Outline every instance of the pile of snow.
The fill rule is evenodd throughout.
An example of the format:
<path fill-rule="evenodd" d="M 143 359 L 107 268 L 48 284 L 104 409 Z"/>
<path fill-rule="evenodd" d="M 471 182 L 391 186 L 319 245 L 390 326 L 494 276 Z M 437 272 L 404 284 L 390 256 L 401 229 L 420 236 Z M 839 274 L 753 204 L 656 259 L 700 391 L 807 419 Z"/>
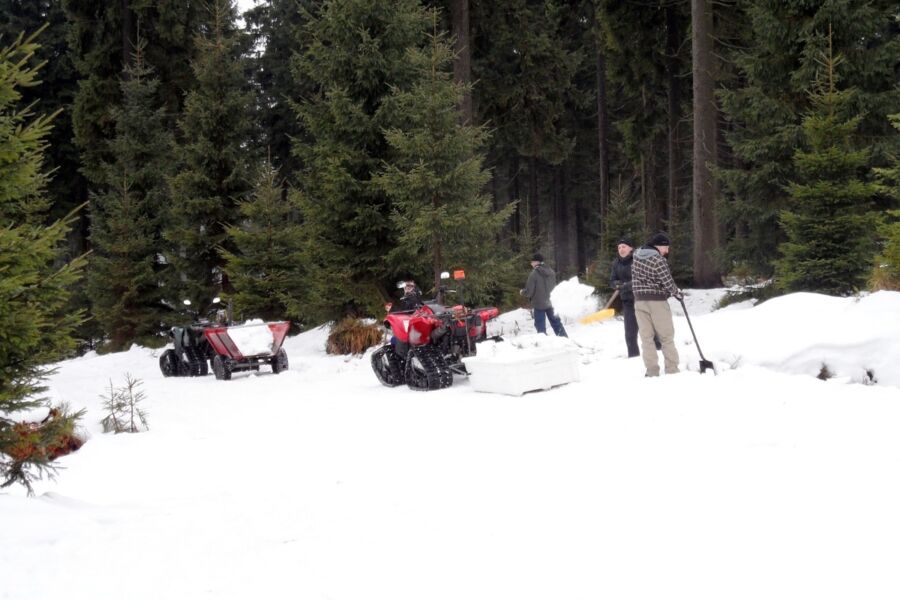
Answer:
<path fill-rule="evenodd" d="M 578 282 L 577 276 L 558 284 L 551 293 L 551 302 L 557 315 L 567 322 L 581 317 L 596 311 L 598 307 L 597 298 L 594 294 L 594 287 Z"/>
<path fill-rule="evenodd" d="M 478 348 L 478 356 L 504 360 L 514 360 L 524 358 L 535 357 L 559 350 L 565 350 L 577 353 L 578 347 L 576 343 L 568 338 L 533 333 L 510 338 L 501 342 L 483 343 Z"/>
<path fill-rule="evenodd" d="M 265 322 L 260 319 L 252 319 L 239 326 L 231 326 L 227 328 L 227 333 L 238 349 L 244 357 L 271 354 L 274 343 L 273 333 Z"/>
<path fill-rule="evenodd" d="M 576 317 L 594 311 L 576 280 L 557 288 L 553 302 L 567 315 L 568 340 L 535 334 L 529 310 L 511 311 L 488 323 L 506 341 L 480 345 L 484 356 L 567 347 L 579 354 L 580 381 L 519 397 L 478 393 L 461 377 L 447 390 L 425 393 L 379 385 L 366 357 L 327 356 L 324 326 L 286 340 L 290 371 L 235 374 L 233 380 L 161 377 L 157 352 L 143 348 L 62 362 L 48 382 L 51 400 L 85 411 L 83 449 L 61 459 L 58 478 L 37 483 L 35 499 L 16 486 L 0 491 L 0 560 L 4 600 L 156 598 L 339 598 L 343 600 L 672 598 L 883 599 L 900 597 L 896 566 L 900 561 L 900 480 L 895 475 L 900 454 L 900 292 L 880 292 L 855 299 L 800 294 L 713 311 L 725 290 L 687 291 L 686 306 L 705 356 L 717 364 L 718 375 L 697 373 L 698 350 L 680 305 L 672 301 L 682 373 L 645 380 L 642 359 L 627 359 L 621 318 L 580 326 Z M 102 394 L 127 373 L 141 379 L 150 431 L 138 434 L 102 434 Z M 818 380 L 823 364 L 834 377 Z"/>

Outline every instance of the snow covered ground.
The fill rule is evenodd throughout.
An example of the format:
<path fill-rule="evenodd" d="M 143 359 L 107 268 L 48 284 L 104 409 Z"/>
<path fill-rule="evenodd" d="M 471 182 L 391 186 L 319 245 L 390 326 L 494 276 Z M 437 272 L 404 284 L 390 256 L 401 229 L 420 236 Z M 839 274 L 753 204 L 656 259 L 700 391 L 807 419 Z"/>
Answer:
<path fill-rule="evenodd" d="M 53 402 L 86 409 L 84 448 L 62 460 L 57 480 L 38 482 L 32 499 L 19 488 L 0 490 L 0 599 L 199 599 L 291 598 L 341 600 L 713 599 L 900 598 L 900 434 L 900 293 L 881 292 L 856 299 L 794 294 L 751 307 L 749 303 L 712 311 L 723 291 L 688 291 L 687 305 L 704 354 L 716 363 L 718 374 L 696 372 L 699 355 L 679 305 L 675 327 L 683 373 L 645 380 L 641 359 L 626 359 L 621 320 L 579 326 L 577 317 L 597 307 L 576 281 L 562 282 L 554 296 L 579 356 L 580 382 L 518 397 L 479 393 L 459 378 L 451 389 L 428 393 L 381 387 L 364 357 L 334 357 L 324 354 L 324 328 L 286 340 L 291 369 L 285 373 L 236 374 L 233 380 L 162 378 L 155 352 L 141 348 L 102 357 L 91 355 L 62 363 L 50 382 Z M 103 388 L 123 384 L 126 372 L 143 380 L 150 431 L 138 434 L 102 434 L 100 425 Z M 492 327 L 510 340 L 534 333 L 529 313 L 522 310 L 503 315 Z M 825 382 L 815 377 L 824 365 L 835 376 Z"/>

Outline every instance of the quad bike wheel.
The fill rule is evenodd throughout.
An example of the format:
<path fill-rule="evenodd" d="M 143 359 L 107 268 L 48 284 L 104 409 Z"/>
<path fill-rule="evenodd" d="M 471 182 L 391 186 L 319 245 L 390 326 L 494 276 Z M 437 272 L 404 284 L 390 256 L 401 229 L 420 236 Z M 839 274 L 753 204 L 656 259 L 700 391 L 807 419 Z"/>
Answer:
<path fill-rule="evenodd" d="M 209 372 L 208 363 L 206 359 L 200 359 L 200 361 L 195 365 L 194 370 L 196 376 L 206 376 Z"/>
<path fill-rule="evenodd" d="M 159 357 L 159 364 L 163 377 L 174 377 L 180 375 L 180 361 L 173 349 L 168 349 Z"/>
<path fill-rule="evenodd" d="M 406 382 L 404 372 L 405 366 L 402 358 L 397 354 L 392 345 L 388 344 L 373 353 L 371 359 L 372 367 L 377 377 L 382 384 L 389 387 L 396 387 Z"/>
<path fill-rule="evenodd" d="M 229 366 L 221 355 L 215 355 L 212 361 L 212 367 L 216 380 L 230 380 L 232 373 Z"/>
<path fill-rule="evenodd" d="M 287 354 L 283 348 L 281 348 L 272 360 L 271 364 L 273 373 L 277 374 L 282 372 L 288 370 L 289 366 Z"/>
<path fill-rule="evenodd" d="M 451 386 L 453 381 L 453 375 L 447 362 L 440 350 L 433 346 L 422 346 L 411 350 L 407 356 L 405 372 L 406 383 L 410 389 L 417 391 L 428 391 L 446 388 Z"/>

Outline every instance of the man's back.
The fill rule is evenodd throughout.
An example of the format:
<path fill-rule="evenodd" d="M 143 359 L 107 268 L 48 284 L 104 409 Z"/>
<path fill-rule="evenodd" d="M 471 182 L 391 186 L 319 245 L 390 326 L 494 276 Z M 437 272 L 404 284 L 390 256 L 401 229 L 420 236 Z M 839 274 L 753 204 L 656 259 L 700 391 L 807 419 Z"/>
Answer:
<path fill-rule="evenodd" d="M 526 283 L 525 294 L 530 300 L 533 308 L 540 309 L 546 309 L 551 307 L 550 294 L 556 284 L 555 272 L 548 266 L 544 264 L 540 264 L 532 270 Z"/>
<path fill-rule="evenodd" d="M 666 261 L 655 247 L 645 245 L 634 252 L 631 272 L 632 276 L 632 289 L 636 300 L 665 300 L 676 293 L 677 289 Z"/>

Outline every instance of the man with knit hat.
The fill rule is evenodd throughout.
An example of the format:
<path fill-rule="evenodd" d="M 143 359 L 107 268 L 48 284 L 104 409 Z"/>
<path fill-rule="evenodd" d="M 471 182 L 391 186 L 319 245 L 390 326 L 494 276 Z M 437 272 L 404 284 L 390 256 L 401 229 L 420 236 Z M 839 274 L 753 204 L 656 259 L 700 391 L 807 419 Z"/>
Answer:
<path fill-rule="evenodd" d="M 659 376 L 659 361 L 654 342 L 654 336 L 658 337 L 662 347 L 666 374 L 679 373 L 679 359 L 674 340 L 674 326 L 670 307 L 667 300 L 670 295 L 678 299 L 683 297 L 682 292 L 676 286 L 665 258 L 669 251 L 670 240 L 667 234 L 661 232 L 652 236 L 645 245 L 634 252 L 632 266 L 632 288 L 635 300 L 635 313 L 641 341 L 641 353 L 645 364 L 647 377 Z"/>
<path fill-rule="evenodd" d="M 533 307 L 535 328 L 537 332 L 546 334 L 546 320 L 549 320 L 554 331 L 557 336 L 568 337 L 561 320 L 555 313 L 550 300 L 550 293 L 556 285 L 556 279 L 555 272 L 548 266 L 544 264 L 543 256 L 539 253 L 535 253 L 532 258 L 531 265 L 533 269 L 528 278 L 525 288 L 520 292 L 528 298 Z"/>
<path fill-rule="evenodd" d="M 610 286 L 619 292 L 619 297 L 622 304 L 622 314 L 624 318 L 624 325 L 627 354 L 629 358 L 640 356 L 637 342 L 638 330 L 634 307 L 634 295 L 632 289 L 632 272 L 633 252 L 636 244 L 630 237 L 622 237 L 616 242 L 618 255 L 614 260 L 611 267 Z"/>

